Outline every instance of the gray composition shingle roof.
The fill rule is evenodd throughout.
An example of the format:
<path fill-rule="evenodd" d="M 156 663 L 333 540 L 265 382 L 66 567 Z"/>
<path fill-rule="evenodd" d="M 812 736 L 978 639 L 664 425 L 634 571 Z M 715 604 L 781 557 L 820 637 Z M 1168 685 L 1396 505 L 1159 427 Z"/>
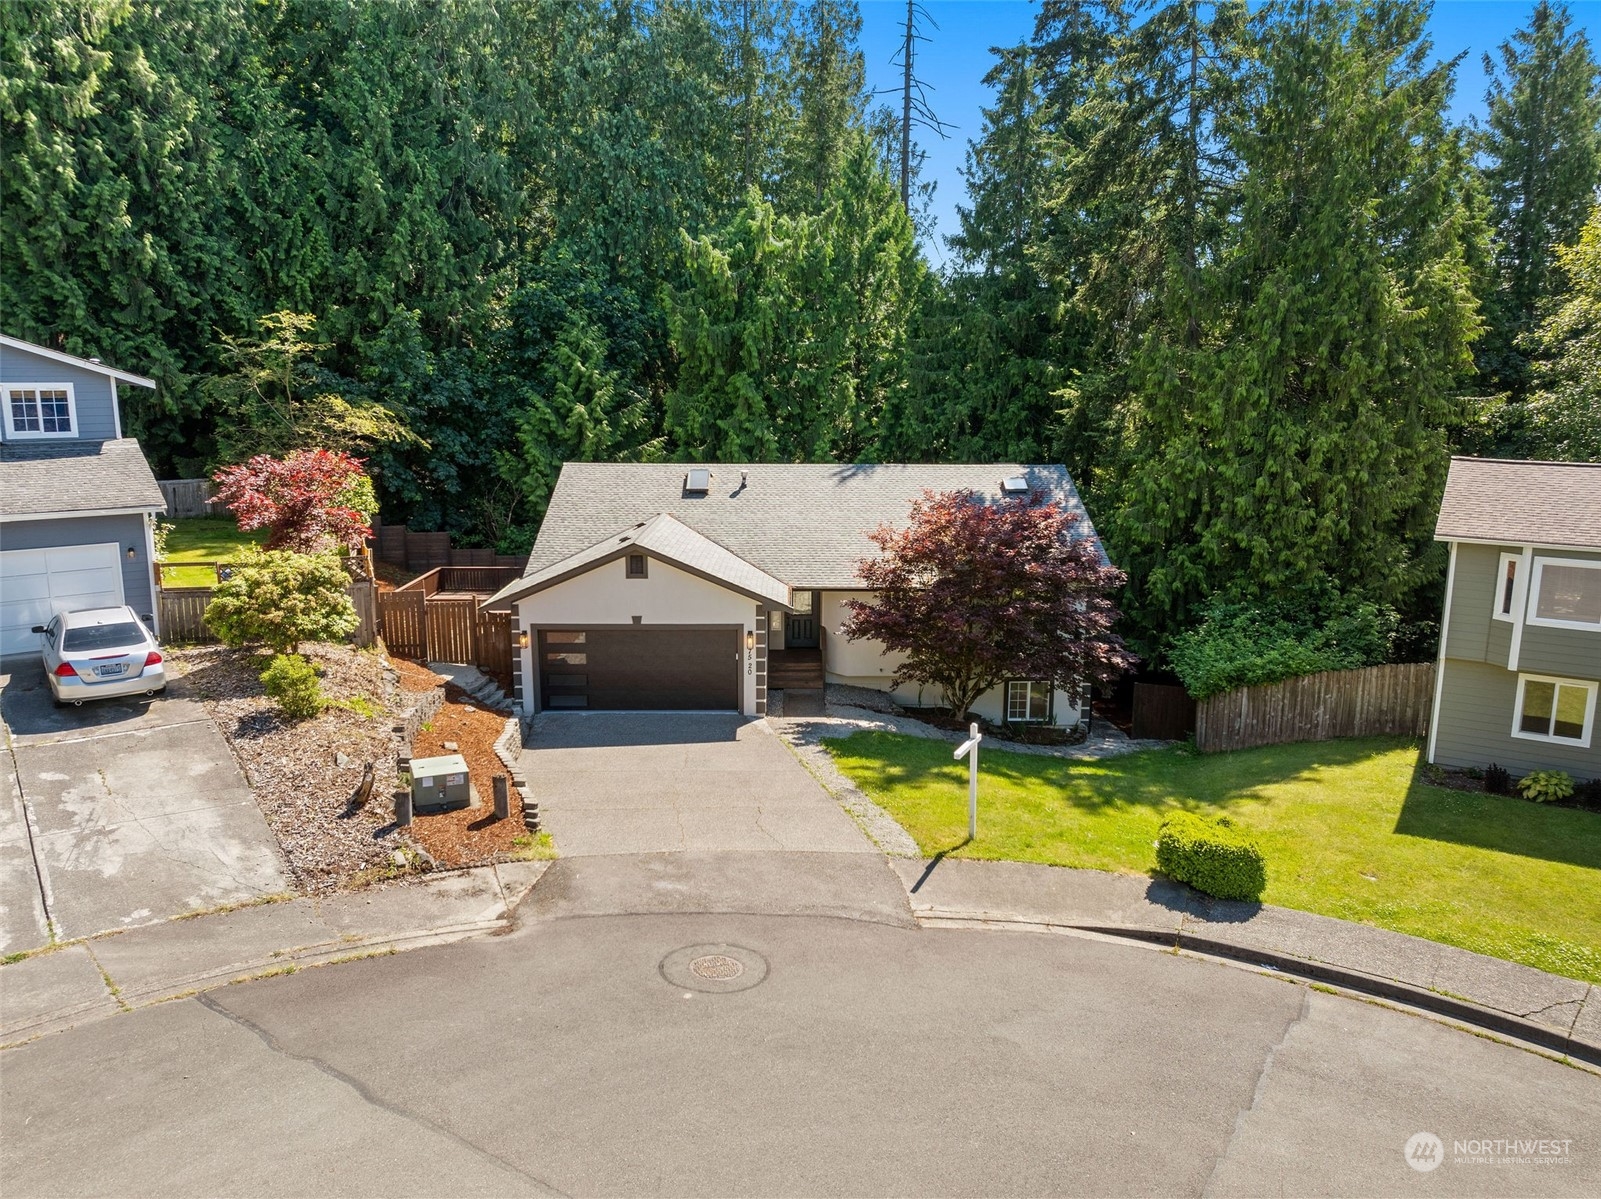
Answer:
<path fill-rule="evenodd" d="M 601 563 L 639 550 L 726 585 L 780 608 L 790 606 L 789 587 L 664 512 L 644 523 L 617 534 L 512 582 L 484 603 L 489 606 L 532 593 Z"/>
<path fill-rule="evenodd" d="M 877 552 L 866 533 L 884 524 L 905 526 L 911 502 L 925 491 L 974 490 L 990 500 L 1000 500 L 1002 478 L 1022 474 L 1032 487 L 1080 515 L 1079 535 L 1096 536 L 1065 466 L 1011 464 L 947 465 L 835 465 L 737 464 L 711 465 L 712 486 L 705 496 L 684 493 L 684 476 L 692 464 L 565 463 L 527 567 L 530 575 L 664 512 L 767 574 L 796 588 L 846 589 L 858 586 L 857 563 Z"/>
<path fill-rule="evenodd" d="M 1466 539 L 1507 544 L 1529 544 L 1601 549 L 1601 463 L 1569 463 L 1453 457 L 1434 536 L 1440 540 Z"/>
<path fill-rule="evenodd" d="M 7 442 L 0 446 L 0 517 L 22 517 L 41 514 L 113 510 L 163 510 L 166 503 L 136 438 L 101 441 L 37 441 Z"/>

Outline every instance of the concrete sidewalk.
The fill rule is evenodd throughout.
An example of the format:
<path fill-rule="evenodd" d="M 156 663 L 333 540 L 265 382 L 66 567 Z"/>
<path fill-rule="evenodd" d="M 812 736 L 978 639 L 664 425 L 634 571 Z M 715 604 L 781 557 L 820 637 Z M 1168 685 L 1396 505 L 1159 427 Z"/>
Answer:
<path fill-rule="evenodd" d="M 451 941 L 501 928 L 551 863 L 542 861 L 510 863 L 427 876 L 421 880 L 322 898 L 302 898 L 171 920 L 73 941 L 0 967 L 0 1046 L 10 1045 L 90 1020 L 233 982 L 351 959 Z"/>
<path fill-rule="evenodd" d="M 1431 1011 L 1595 1064 L 1601 1064 L 1601 987 L 1411 936 L 1318 915 L 1264 905 L 1213 900 L 1172 882 L 1102 872 L 1010 862 L 901 859 L 890 861 L 907 888 L 914 916 L 923 924 L 977 924 L 1055 927 L 1131 939 L 1258 965 Z"/>

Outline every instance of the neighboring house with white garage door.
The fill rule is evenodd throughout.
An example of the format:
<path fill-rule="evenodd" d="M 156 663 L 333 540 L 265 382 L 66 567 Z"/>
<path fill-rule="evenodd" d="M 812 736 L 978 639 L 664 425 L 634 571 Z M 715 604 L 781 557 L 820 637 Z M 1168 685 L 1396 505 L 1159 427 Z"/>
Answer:
<path fill-rule="evenodd" d="M 1601 778 L 1601 729 L 1597 728 L 1601 685 L 1601 463 L 1566 463 L 1453 458 L 1435 534 L 1451 547 L 1428 751 L 1430 763 L 1479 768 L 1495 763 L 1518 775 L 1541 769 L 1560 769 L 1579 779 Z"/>
<path fill-rule="evenodd" d="M 723 710 L 765 715 L 769 689 L 821 688 L 825 680 L 888 691 L 897 662 L 877 642 L 849 641 L 838 634 L 850 599 L 866 599 L 857 565 L 878 552 L 867 534 L 881 525 L 907 526 L 912 502 L 928 491 L 972 490 L 989 502 L 1027 502 L 1036 492 L 1080 516 L 1075 536 L 1097 537 L 1064 466 L 988 465 L 712 465 L 565 463 L 524 575 L 485 602 L 485 607 L 512 608 L 518 651 L 515 691 L 519 710 Z M 1073 725 L 1081 716 L 1080 696 L 1020 678 L 987 692 L 972 708 L 987 719 Z M 909 706 L 940 706 L 945 697 L 910 686 L 894 694 Z"/>
<path fill-rule="evenodd" d="M 126 604 L 156 625 L 152 522 L 166 504 L 136 439 L 123 437 L 117 384 L 155 388 L 153 380 L 0 334 L 0 578 L 0 656 L 37 652 L 40 638 L 30 630 L 58 611 Z"/>

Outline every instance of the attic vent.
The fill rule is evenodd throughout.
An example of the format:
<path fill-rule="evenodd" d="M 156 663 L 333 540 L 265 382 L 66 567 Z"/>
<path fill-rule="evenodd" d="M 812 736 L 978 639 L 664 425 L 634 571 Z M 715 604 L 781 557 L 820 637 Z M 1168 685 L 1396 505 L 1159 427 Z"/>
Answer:
<path fill-rule="evenodd" d="M 696 468 L 688 471 L 685 477 L 684 491 L 688 494 L 705 494 L 709 491 L 711 480 L 711 473 L 709 469 L 701 468 Z"/>
<path fill-rule="evenodd" d="M 1002 484 L 1002 490 L 1004 494 L 1014 495 L 1027 493 L 1029 489 L 1028 481 L 1024 476 L 1016 475 L 1004 478 Z"/>

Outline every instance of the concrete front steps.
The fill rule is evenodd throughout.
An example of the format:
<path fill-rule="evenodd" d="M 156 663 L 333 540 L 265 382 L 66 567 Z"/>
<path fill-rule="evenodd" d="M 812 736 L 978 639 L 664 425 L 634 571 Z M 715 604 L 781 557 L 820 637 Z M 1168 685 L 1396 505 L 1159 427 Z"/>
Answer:
<path fill-rule="evenodd" d="M 509 712 L 513 711 L 512 701 L 496 682 L 473 665 L 438 662 L 429 662 L 428 669 L 446 678 L 466 692 L 477 703 L 485 707 Z"/>

